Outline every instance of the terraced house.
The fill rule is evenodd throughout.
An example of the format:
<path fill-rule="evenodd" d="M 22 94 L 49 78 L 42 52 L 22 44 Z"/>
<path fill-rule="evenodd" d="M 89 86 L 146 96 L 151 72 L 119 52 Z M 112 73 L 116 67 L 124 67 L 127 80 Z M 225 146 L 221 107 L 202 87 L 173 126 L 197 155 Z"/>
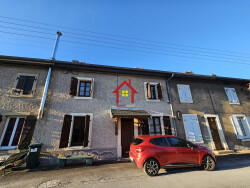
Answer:
<path fill-rule="evenodd" d="M 209 147 L 215 150 L 223 150 L 248 149 L 250 141 L 249 112 L 250 106 L 248 84 L 250 80 L 197 75 L 184 73 L 176 73 L 161 71 L 148 70 L 137 68 L 125 68 L 88 64 L 76 61 L 68 62 L 37 59 L 0 56 L 0 80 L 0 112 L 1 116 L 0 129 L 0 153 L 2 157 L 26 148 L 30 142 L 43 143 L 42 149 L 41 162 L 47 164 L 48 162 L 55 163 L 59 154 L 69 155 L 87 153 L 93 153 L 96 160 L 109 159 L 115 159 L 121 157 L 127 157 L 130 143 L 135 136 L 149 134 L 172 134 Z M 48 74 L 50 79 L 48 90 L 45 88 L 46 78 L 48 83 Z M 42 103 L 46 97 L 44 109 Z"/>

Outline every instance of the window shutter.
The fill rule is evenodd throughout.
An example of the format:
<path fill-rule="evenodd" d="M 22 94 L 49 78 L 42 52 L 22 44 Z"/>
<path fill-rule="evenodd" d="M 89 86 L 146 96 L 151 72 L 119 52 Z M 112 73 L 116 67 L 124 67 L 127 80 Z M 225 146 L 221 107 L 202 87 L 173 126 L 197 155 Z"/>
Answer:
<path fill-rule="evenodd" d="M 158 99 L 162 99 L 163 95 L 162 91 L 162 87 L 161 83 L 158 83 L 157 86 L 158 95 Z"/>
<path fill-rule="evenodd" d="M 92 95 L 93 89 L 93 77 L 91 80 L 90 93 L 90 98 L 92 96 L 93 98 L 93 93 Z"/>
<path fill-rule="evenodd" d="M 236 92 L 235 89 L 231 89 L 231 92 L 233 103 L 239 103 L 239 100 Z"/>
<path fill-rule="evenodd" d="M 142 135 L 149 135 L 149 130 L 148 119 L 146 118 L 144 119 L 142 119 L 142 126 L 141 124 L 142 128 Z"/>
<path fill-rule="evenodd" d="M 33 76 L 27 76 L 26 83 L 23 90 L 23 94 L 26 95 L 31 93 L 32 91 L 33 86 L 35 79 L 35 77 Z"/>
<path fill-rule="evenodd" d="M 27 78 L 27 76 L 21 76 L 17 77 L 18 82 L 17 80 L 17 86 L 16 84 L 15 89 L 13 89 L 14 94 L 15 93 L 19 93 L 20 94 L 24 89 Z"/>
<path fill-rule="evenodd" d="M 68 93 L 72 96 L 76 96 L 77 94 L 78 79 L 74 77 L 72 77 L 71 80 L 70 92 Z"/>
<path fill-rule="evenodd" d="M 88 145 L 89 140 L 88 139 L 89 134 L 89 130 L 90 116 L 88 115 L 86 115 L 85 122 L 84 138 L 84 147 L 87 147 Z"/>
<path fill-rule="evenodd" d="M 187 115 L 183 114 L 183 120 L 185 128 L 185 129 L 187 140 L 192 141 L 203 141 L 203 140 L 200 129 L 197 117 L 196 115 Z"/>
<path fill-rule="evenodd" d="M 242 131 L 239 124 L 237 119 L 236 116 L 231 116 L 231 118 L 236 134 L 238 139 L 243 139 L 244 138 L 243 135 Z"/>
<path fill-rule="evenodd" d="M 71 125 L 72 117 L 71 115 L 66 115 L 65 114 L 64 119 L 62 130 L 60 142 L 59 148 L 63 148 L 68 147 L 69 137 L 70 129 Z"/>
<path fill-rule="evenodd" d="M 193 102 L 190 90 L 189 85 L 178 85 L 179 96 L 180 98 L 180 102 Z"/>
<path fill-rule="evenodd" d="M 2 120 L 2 115 L 0 115 L 0 124 Z"/>
<path fill-rule="evenodd" d="M 246 120 L 247 124 L 246 127 L 247 125 L 248 134 L 248 138 L 250 138 L 250 117 L 246 116 Z"/>
<path fill-rule="evenodd" d="M 26 117 L 23 127 L 19 142 L 18 147 L 18 149 L 28 149 L 29 144 L 30 145 L 32 138 L 35 127 L 37 117 L 34 115 L 30 115 Z"/>
<path fill-rule="evenodd" d="M 147 90 L 147 98 L 150 99 L 152 98 L 151 93 L 150 87 L 150 83 L 149 82 L 146 84 Z"/>
<path fill-rule="evenodd" d="M 165 135 L 172 135 L 171 125 L 170 118 L 169 116 L 163 116 L 163 121 L 164 125 Z"/>
<path fill-rule="evenodd" d="M 88 146 L 89 142 L 89 127 L 90 117 L 88 114 L 85 119 L 85 123 L 84 136 L 83 146 L 86 147 Z"/>

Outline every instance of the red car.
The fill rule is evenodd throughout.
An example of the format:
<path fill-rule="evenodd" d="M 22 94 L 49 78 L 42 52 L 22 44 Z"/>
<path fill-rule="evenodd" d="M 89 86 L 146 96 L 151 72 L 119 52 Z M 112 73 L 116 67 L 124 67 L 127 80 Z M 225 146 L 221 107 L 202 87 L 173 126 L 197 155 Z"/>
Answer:
<path fill-rule="evenodd" d="M 190 167 L 198 166 L 205 170 L 210 171 L 214 170 L 216 165 L 216 157 L 214 153 L 210 150 L 205 147 L 197 145 L 183 139 L 174 136 L 164 135 L 158 135 L 150 136 L 138 136 L 133 142 L 130 147 L 129 156 L 130 160 L 136 164 L 138 168 L 143 168 L 145 173 L 150 176 L 154 176 L 157 175 L 160 168 L 164 168 L 185 167 L 189 166 Z"/>

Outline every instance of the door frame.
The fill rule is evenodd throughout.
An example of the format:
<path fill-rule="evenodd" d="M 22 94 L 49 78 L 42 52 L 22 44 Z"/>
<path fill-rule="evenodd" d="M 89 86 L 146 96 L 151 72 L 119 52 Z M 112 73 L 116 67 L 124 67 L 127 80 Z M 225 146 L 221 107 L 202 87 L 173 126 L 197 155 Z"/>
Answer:
<path fill-rule="evenodd" d="M 216 147 L 212 136 L 211 131 L 208 120 L 207 118 L 210 117 L 214 117 L 215 119 L 215 121 L 217 129 L 221 142 L 222 146 L 223 146 L 224 150 L 229 150 L 228 145 L 224 136 L 224 134 L 220 121 L 219 116 L 216 114 L 206 114 L 204 115 L 205 123 L 205 124 L 207 128 L 209 137 L 209 141 L 211 141 L 211 145 L 213 150 L 216 150 Z"/>

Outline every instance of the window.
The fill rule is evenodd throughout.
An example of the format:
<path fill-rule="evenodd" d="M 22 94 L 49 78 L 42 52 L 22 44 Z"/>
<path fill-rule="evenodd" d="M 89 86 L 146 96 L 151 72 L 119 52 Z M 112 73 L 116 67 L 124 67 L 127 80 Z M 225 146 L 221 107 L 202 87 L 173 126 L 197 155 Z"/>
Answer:
<path fill-rule="evenodd" d="M 80 77 L 74 78 L 76 77 L 72 77 L 71 80 L 70 92 L 69 93 L 72 97 L 73 95 L 75 99 L 92 99 L 93 97 L 94 79 L 92 78 L 86 78 Z"/>
<path fill-rule="evenodd" d="M 154 138 L 150 140 L 150 144 L 151 143 L 158 146 L 164 146 L 169 147 L 169 144 L 165 137 L 162 137 L 158 138 Z"/>
<path fill-rule="evenodd" d="M 144 142 L 144 140 L 139 138 L 135 138 L 132 143 L 134 145 L 138 145 Z"/>
<path fill-rule="evenodd" d="M 163 95 L 162 91 L 162 87 L 161 83 L 160 83 L 144 82 L 145 96 L 146 100 L 158 100 L 162 99 Z"/>
<path fill-rule="evenodd" d="M 186 141 L 185 140 L 174 137 L 167 137 L 167 139 L 171 147 L 188 147 L 188 145 Z"/>
<path fill-rule="evenodd" d="M 240 104 L 237 94 L 234 88 L 225 88 L 227 87 L 224 88 L 230 104 Z"/>
<path fill-rule="evenodd" d="M 60 145 L 59 147 L 62 148 L 73 146 L 83 146 L 85 147 L 90 146 L 89 141 L 89 137 L 90 119 L 90 115 L 65 115 L 63 124 L 61 136 Z"/>
<path fill-rule="evenodd" d="M 178 91 L 181 104 L 182 103 L 193 103 L 193 101 L 189 85 L 185 85 L 177 84 Z"/>
<path fill-rule="evenodd" d="M 18 74 L 14 83 L 13 90 L 12 88 L 11 95 L 14 96 L 31 97 L 33 97 L 35 90 L 37 79 L 38 76 L 33 74 Z"/>
<path fill-rule="evenodd" d="M 7 119 L 2 135 L 0 141 L 0 149 L 16 149 L 18 145 L 18 149 L 28 149 L 29 144 L 30 145 L 35 127 L 36 121 L 36 116 L 34 115 L 29 115 L 25 117 L 27 118 L 21 117 L 11 117 Z"/>
<path fill-rule="evenodd" d="M 160 135 L 162 134 L 161 127 L 160 117 L 153 117 L 149 119 L 150 129 L 150 134 Z"/>
<path fill-rule="evenodd" d="M 1 139 L 1 147 L 6 147 L 12 148 L 10 147 L 17 148 L 15 147 L 19 144 L 18 143 L 22 130 L 25 118 L 20 118 L 12 117 L 14 118 L 9 118 L 6 123 L 6 126 Z"/>
<path fill-rule="evenodd" d="M 233 123 L 236 134 L 238 139 L 243 139 L 250 138 L 250 121 L 249 117 L 247 117 L 244 115 L 235 115 L 231 116 L 232 123 Z"/>
<path fill-rule="evenodd" d="M 197 142 L 203 142 L 203 138 L 202 137 L 200 128 L 197 116 L 196 114 L 183 114 L 182 117 L 183 117 L 183 121 L 186 135 L 186 139 L 190 141 Z"/>

